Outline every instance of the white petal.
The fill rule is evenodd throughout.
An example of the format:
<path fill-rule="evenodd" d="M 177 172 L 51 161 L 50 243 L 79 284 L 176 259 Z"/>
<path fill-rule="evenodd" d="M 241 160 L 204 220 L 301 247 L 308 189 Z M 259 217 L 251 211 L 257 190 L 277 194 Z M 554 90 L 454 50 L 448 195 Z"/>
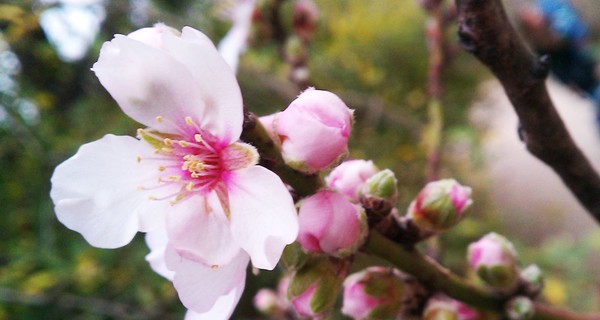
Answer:
<path fill-rule="evenodd" d="M 145 258 L 149 263 L 151 267 L 155 272 L 164 277 L 170 281 L 172 281 L 175 273 L 167 268 L 165 258 L 165 252 L 167 247 L 168 241 L 166 230 L 165 228 L 158 228 L 158 229 L 148 232 L 145 237 L 146 243 L 151 250 L 149 254 L 147 254 Z"/>
<path fill-rule="evenodd" d="M 146 143 L 130 137 L 107 135 L 101 139 L 81 146 L 77 153 L 56 168 L 51 179 L 52 187 L 50 195 L 55 205 L 55 210 L 58 218 L 65 226 L 82 234 L 91 245 L 103 248 L 116 248 L 129 243 L 137 231 L 151 230 L 164 223 L 164 215 L 169 206 L 167 201 L 150 201 L 146 192 L 138 190 L 139 186 L 154 183 L 157 170 L 144 162 L 138 163 L 135 158 L 140 155 L 152 154 L 152 148 Z"/>
<path fill-rule="evenodd" d="M 216 200 L 216 206 L 211 206 L 203 197 L 196 195 L 173 206 L 167 217 L 167 228 L 169 236 L 170 244 L 177 250 L 178 254 L 190 260 L 205 264 L 209 266 L 227 264 L 239 253 L 240 247 L 235 242 L 232 237 L 228 222 L 221 208 L 220 204 Z"/>
<path fill-rule="evenodd" d="M 255 4 L 255 0 L 243 0 L 237 1 L 231 13 L 231 16 L 233 23 L 232 27 L 218 45 L 218 50 L 219 52 L 235 72 L 236 71 L 240 56 L 245 50 L 248 37 L 250 32 L 252 21 L 252 16 L 254 12 Z"/>
<path fill-rule="evenodd" d="M 221 297 L 226 296 L 233 292 L 236 298 L 230 307 L 234 307 L 245 286 L 246 271 L 249 260 L 248 255 L 242 251 L 232 260 L 230 264 L 214 268 L 208 267 L 204 265 L 184 258 L 178 255 L 175 249 L 168 245 L 166 255 L 167 267 L 175 272 L 175 276 L 173 282 L 180 299 L 186 308 L 190 309 L 197 313 L 204 313 L 213 310 Z"/>
<path fill-rule="evenodd" d="M 125 113 L 133 119 L 145 125 L 163 132 L 174 133 L 181 133 L 181 128 L 186 129 L 185 117 L 189 116 L 196 120 L 204 118 L 206 103 L 199 90 L 200 84 L 196 82 L 191 70 L 162 50 L 122 35 L 116 35 L 112 41 L 104 43 L 101 50 L 99 60 L 94 64 L 93 69 L 102 84 L 109 92 Z M 167 120 L 160 122 L 155 121 L 159 115 Z"/>
<path fill-rule="evenodd" d="M 255 166 L 250 168 L 239 170 L 232 173 L 230 178 L 227 182 L 231 212 L 231 228 L 235 241 L 250 255 L 253 265 L 258 268 L 271 270 L 275 267 L 281 256 L 284 247 L 296 240 L 298 232 L 298 223 L 296 210 L 291 196 L 280 178 L 272 172 L 260 166 Z"/>
<path fill-rule="evenodd" d="M 202 103 L 206 109 L 203 118 L 196 118 L 202 128 L 230 143 L 238 140 L 241 133 L 243 121 L 243 105 L 241 92 L 233 71 L 220 55 L 211 41 L 202 33 L 190 27 L 184 27 L 180 38 L 172 34 L 165 34 L 163 39 L 165 49 L 173 57 L 188 68 L 194 78 L 195 89 Z"/>
<path fill-rule="evenodd" d="M 212 308 L 208 311 L 203 313 L 199 313 L 189 310 L 185 314 L 184 320 L 225 320 L 230 318 L 236 306 L 240 299 L 243 289 L 241 290 L 237 289 L 233 290 L 227 294 L 219 297 Z"/>

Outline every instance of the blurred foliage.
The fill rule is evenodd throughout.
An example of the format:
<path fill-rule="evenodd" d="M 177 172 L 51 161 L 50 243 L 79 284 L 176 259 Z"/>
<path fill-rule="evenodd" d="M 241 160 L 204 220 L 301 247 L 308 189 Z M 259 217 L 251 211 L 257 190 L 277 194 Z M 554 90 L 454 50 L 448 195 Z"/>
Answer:
<path fill-rule="evenodd" d="M 184 311 L 171 284 L 152 272 L 144 260 L 147 249 L 140 235 L 129 246 L 115 250 L 101 250 L 89 246 L 80 235 L 67 229 L 56 220 L 49 197 L 50 177 L 55 166 L 73 154 L 81 144 L 97 139 L 107 133 L 133 134 L 138 125 L 123 114 L 89 69 L 98 56 L 99 47 L 115 33 L 126 34 L 139 27 L 160 21 L 178 28 L 187 25 L 203 30 L 215 41 L 223 36 L 228 27 L 211 1 L 106 1 L 104 22 L 90 50 L 82 59 L 72 62 L 62 62 L 39 24 L 39 16 L 47 7 L 33 0 L 3 1 L 0 5 L 0 230 L 0 319 L 181 319 Z M 426 159 L 420 140 L 422 127 L 427 123 L 427 50 L 424 33 L 425 15 L 414 0 L 346 1 L 317 1 L 321 11 L 321 18 L 310 53 L 311 79 L 317 87 L 338 93 L 356 112 L 356 124 L 351 145 L 351 157 L 372 159 L 382 168 L 389 167 L 398 174 L 402 196 L 399 208 L 402 212 L 424 183 Z M 482 70 L 468 55 L 458 54 L 444 72 L 444 153 L 441 175 L 455 177 L 475 188 L 474 216 L 431 245 L 444 250 L 443 261 L 452 269 L 463 274 L 466 245 L 488 231 L 499 228 L 485 194 L 485 175 L 479 168 L 478 138 L 465 119 Z M 553 303 L 590 311 L 599 301 L 593 301 L 598 279 L 590 280 L 600 247 L 600 235 L 596 234 L 579 244 L 560 237 L 536 249 L 521 246 L 524 263 L 536 262 L 550 275 L 546 299 Z M 238 74 L 247 107 L 260 115 L 283 109 L 298 93 L 298 89 L 286 80 L 287 66 L 279 57 L 276 43 L 256 42 L 243 58 Z M 249 277 L 246 291 L 235 315 L 238 320 L 258 316 L 251 306 L 252 295 L 261 286 L 276 284 L 277 273 L 262 272 L 258 277 Z"/>

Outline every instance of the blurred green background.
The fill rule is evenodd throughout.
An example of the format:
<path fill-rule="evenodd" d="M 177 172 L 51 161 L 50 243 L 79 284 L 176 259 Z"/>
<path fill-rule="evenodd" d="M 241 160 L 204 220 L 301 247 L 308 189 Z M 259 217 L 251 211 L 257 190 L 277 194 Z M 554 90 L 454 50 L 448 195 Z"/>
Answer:
<path fill-rule="evenodd" d="M 81 144 L 97 139 L 108 133 L 133 135 L 138 125 L 124 115 L 90 70 L 102 43 L 117 33 L 125 34 L 160 21 L 179 29 L 187 24 L 201 30 L 216 42 L 223 37 L 230 25 L 222 16 L 222 7 L 210 1 L 131 0 L 127 1 L 85 1 L 92 15 L 104 17 L 92 37 L 89 48 L 75 58 L 59 51 L 56 40 L 51 41 L 39 24 L 48 10 L 61 8 L 73 0 L 56 3 L 26 0 L 2 0 L 0 7 L 0 319 L 182 319 L 184 311 L 170 283 L 151 271 L 144 258 L 148 251 L 140 234 L 129 246 L 114 250 L 94 249 L 78 234 L 62 226 L 55 217 L 49 195 L 51 174 L 55 166 L 73 154 Z M 427 78 L 428 56 L 424 29 L 426 15 L 414 0 L 342 1 L 316 1 L 320 9 L 320 19 L 310 51 L 309 68 L 314 86 L 338 93 L 349 107 L 356 109 L 356 123 L 351 140 L 351 157 L 372 159 L 381 168 L 389 167 L 397 173 L 402 197 L 398 206 L 401 213 L 425 182 L 427 160 L 421 137 L 427 122 Z M 495 208 L 487 200 L 486 174 L 482 167 L 479 133 L 469 124 L 467 116 L 479 83 L 490 78 L 490 74 L 470 56 L 456 48 L 456 56 L 443 72 L 443 107 L 444 119 L 441 177 L 453 177 L 474 188 L 476 201 L 471 217 L 438 241 L 444 263 L 460 274 L 465 274 L 464 259 L 467 244 L 491 230 L 511 236 L 511 231 L 498 221 Z M 576 241 L 568 237 L 550 237 L 534 244 L 514 238 L 525 263 L 537 262 L 549 276 L 544 297 L 552 303 L 582 310 L 598 310 L 598 253 L 600 249 L 600 233 L 591 233 Z M 288 66 L 278 56 L 276 42 L 257 41 L 242 58 L 238 76 L 246 107 L 261 116 L 282 109 L 300 92 L 287 78 Z M 277 272 L 263 272 L 257 276 L 249 276 L 247 288 L 233 318 L 249 319 L 262 317 L 252 308 L 251 300 L 258 287 L 276 285 Z M 454 31 L 451 27 L 447 34 L 454 45 Z M 77 30 L 67 30 L 66 34 L 77 37 Z"/>

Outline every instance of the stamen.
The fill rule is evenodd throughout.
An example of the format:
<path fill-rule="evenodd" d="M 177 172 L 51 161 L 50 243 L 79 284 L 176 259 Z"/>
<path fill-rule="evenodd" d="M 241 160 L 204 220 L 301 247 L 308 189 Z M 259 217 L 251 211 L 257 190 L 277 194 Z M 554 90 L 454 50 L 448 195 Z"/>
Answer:
<path fill-rule="evenodd" d="M 168 146 L 172 146 L 172 140 L 169 138 L 165 138 L 163 141 L 164 144 Z"/>
<path fill-rule="evenodd" d="M 136 156 L 136 162 L 139 163 L 140 163 L 142 159 L 141 156 L 137 155 L 139 156 Z"/>
<path fill-rule="evenodd" d="M 162 123 L 164 119 L 163 120 L 163 116 L 157 116 L 156 119 L 155 119 L 157 123 Z"/>
<path fill-rule="evenodd" d="M 169 180 L 173 182 L 177 182 L 181 180 L 181 176 L 173 175 L 172 175 L 168 177 Z"/>
<path fill-rule="evenodd" d="M 185 116 L 185 121 L 187 125 L 191 126 L 195 126 L 195 124 L 191 118 L 192 117 L 187 116 L 186 118 Z"/>
<path fill-rule="evenodd" d="M 174 200 L 170 201 L 170 204 L 173 205 L 174 205 L 179 202 L 183 199 L 184 199 L 185 195 L 181 193 L 177 195 Z"/>
<path fill-rule="evenodd" d="M 185 188 L 186 188 L 187 191 L 193 191 L 194 185 L 194 183 L 192 182 L 188 182 L 190 183 L 187 183 Z"/>
<path fill-rule="evenodd" d="M 166 167 L 162 165 L 161 164 L 158 168 L 158 170 L 162 172 L 166 170 Z"/>

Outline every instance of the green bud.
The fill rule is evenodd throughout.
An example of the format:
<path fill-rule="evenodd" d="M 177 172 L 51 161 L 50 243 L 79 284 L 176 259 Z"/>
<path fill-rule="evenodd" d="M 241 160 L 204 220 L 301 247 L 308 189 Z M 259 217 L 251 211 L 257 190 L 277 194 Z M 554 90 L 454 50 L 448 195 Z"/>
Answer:
<path fill-rule="evenodd" d="M 525 320 L 530 319 L 533 317 L 535 310 L 533 303 L 528 297 L 522 296 L 517 296 L 509 301 L 506 307 L 506 311 L 509 319 L 514 320 Z"/>
<path fill-rule="evenodd" d="M 288 289 L 288 298 L 296 311 L 300 316 L 313 318 L 321 318 L 330 313 L 334 306 L 342 287 L 343 280 L 348 273 L 350 262 L 346 260 L 324 257 L 311 257 L 305 264 L 292 275 Z"/>
<path fill-rule="evenodd" d="M 398 199 L 398 190 L 397 186 L 398 182 L 394 174 L 390 169 L 386 169 L 378 172 L 368 179 L 365 184 L 362 191 L 364 197 L 370 197 L 388 200 L 394 202 Z"/>

